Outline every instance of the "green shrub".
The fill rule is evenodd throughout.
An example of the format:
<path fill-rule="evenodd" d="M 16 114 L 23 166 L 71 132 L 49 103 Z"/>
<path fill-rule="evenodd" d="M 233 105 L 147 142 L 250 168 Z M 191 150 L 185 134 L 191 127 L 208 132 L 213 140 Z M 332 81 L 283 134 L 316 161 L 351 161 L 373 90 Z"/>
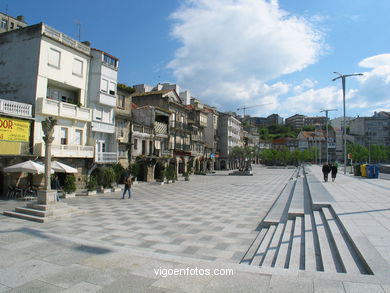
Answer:
<path fill-rule="evenodd" d="M 123 181 L 123 178 L 122 178 L 125 171 L 124 167 L 119 163 L 116 164 L 112 166 L 114 167 L 112 167 L 115 173 L 115 182 L 118 183 L 123 183 L 120 181 Z"/>
<path fill-rule="evenodd" d="M 67 174 L 65 180 L 64 188 L 63 188 L 66 193 L 72 193 L 76 191 L 76 183 L 75 185 L 76 180 L 73 174 Z"/>
<path fill-rule="evenodd" d="M 109 167 L 104 167 L 106 168 L 99 168 L 101 169 L 97 172 L 98 176 L 97 179 L 98 185 L 100 185 L 104 187 L 102 188 L 107 188 L 111 187 L 112 183 L 115 182 L 116 178 L 113 168 Z"/>
<path fill-rule="evenodd" d="M 92 175 L 91 175 L 88 180 L 87 178 L 86 187 L 89 192 L 90 191 L 96 190 L 97 186 L 97 180 L 96 176 L 92 176 Z"/>
<path fill-rule="evenodd" d="M 138 177 L 139 175 L 140 167 L 138 163 L 133 163 L 132 165 L 131 163 L 130 169 L 131 175 L 134 177 Z"/>
<path fill-rule="evenodd" d="M 175 167 L 174 165 L 170 165 L 165 169 L 164 174 L 165 172 L 165 178 L 166 176 L 167 180 L 175 180 L 176 178 L 176 172 Z"/>

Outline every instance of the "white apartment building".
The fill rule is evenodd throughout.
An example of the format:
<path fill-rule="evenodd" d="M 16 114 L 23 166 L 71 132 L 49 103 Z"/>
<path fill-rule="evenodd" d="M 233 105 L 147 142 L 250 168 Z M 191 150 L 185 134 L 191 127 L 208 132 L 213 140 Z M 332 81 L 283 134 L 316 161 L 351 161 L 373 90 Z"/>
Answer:
<path fill-rule="evenodd" d="M 117 94 L 117 82 L 119 59 L 105 52 L 95 49 L 91 49 L 91 66 L 89 74 L 88 101 L 88 105 L 92 110 L 92 118 L 89 141 L 89 144 L 95 146 L 95 152 L 94 161 L 99 164 L 112 163 L 118 162 L 118 142 L 116 138 L 115 117 L 115 113 Z"/>
<path fill-rule="evenodd" d="M 4 65 L 1 67 L 2 85 L 1 92 L 4 99 L 31 104 L 35 106 L 34 144 L 34 154 L 43 157 L 45 153 L 41 123 L 47 117 L 51 116 L 58 120 L 54 130 L 54 140 L 52 144 L 52 156 L 84 171 L 87 167 L 87 160 L 77 160 L 77 158 L 94 158 L 94 147 L 87 144 L 87 128 L 91 118 L 92 110 L 85 107 L 90 61 L 90 47 L 83 44 L 56 30 L 45 24 L 42 23 L 0 34 L 0 62 Z"/>
<path fill-rule="evenodd" d="M 241 123 L 238 119 L 231 115 L 226 113 L 220 113 L 218 120 L 218 135 L 219 139 L 218 144 L 218 150 L 219 156 L 217 165 L 218 169 L 231 169 L 235 166 L 231 166 L 229 160 L 229 155 L 232 149 L 237 146 L 240 147 L 244 145 L 241 138 L 242 132 L 242 127 Z"/>

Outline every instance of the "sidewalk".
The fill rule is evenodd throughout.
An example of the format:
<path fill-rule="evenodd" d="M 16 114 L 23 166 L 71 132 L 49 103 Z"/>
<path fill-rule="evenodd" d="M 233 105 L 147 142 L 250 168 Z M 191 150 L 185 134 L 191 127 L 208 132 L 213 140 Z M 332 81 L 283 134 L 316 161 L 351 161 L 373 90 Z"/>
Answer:
<path fill-rule="evenodd" d="M 371 257 L 371 265 L 378 269 L 378 273 L 385 273 L 384 277 L 388 279 L 390 276 L 390 181 L 381 179 L 370 179 L 349 174 L 346 175 L 338 173 L 335 182 L 323 182 L 323 175 L 319 166 L 312 166 L 308 168 L 323 184 L 326 190 L 331 194 L 335 201 L 332 205 L 337 215 L 354 239 L 358 247 L 362 249 L 367 255 Z M 388 270 L 383 272 L 386 268 Z"/>
<path fill-rule="evenodd" d="M 304 292 L 371 292 L 390 293 L 389 257 L 390 201 L 390 182 L 378 179 L 370 181 L 339 174 L 336 182 L 323 184 L 335 200 L 334 209 L 353 237 L 358 237 L 357 244 L 365 256 L 379 275 L 352 277 L 345 274 L 308 273 L 303 271 L 267 269 L 223 261 L 196 258 L 209 250 L 194 251 L 193 257 L 176 255 L 167 251 L 160 253 L 161 249 L 149 250 L 137 246 L 133 239 L 144 235 L 142 239 L 149 237 L 146 233 L 154 234 L 159 231 L 138 227 L 141 232 L 130 237 L 127 231 L 134 229 L 129 218 L 132 213 L 137 226 L 147 223 L 153 226 L 164 219 L 169 226 L 180 220 L 188 227 L 199 226 L 188 238 L 200 233 L 198 242 L 191 245 L 211 243 L 204 236 L 196 219 L 189 221 L 190 217 L 198 217 L 203 208 L 207 210 L 202 213 L 209 218 L 203 226 L 224 227 L 230 235 L 241 235 L 239 228 L 256 227 L 261 218 L 253 216 L 239 217 L 235 211 L 239 205 L 258 208 L 262 211 L 273 193 L 281 190 L 286 175 L 276 175 L 286 170 L 268 170 L 264 168 L 256 168 L 254 177 L 236 178 L 222 175 L 193 177 L 190 185 L 182 184 L 163 186 L 144 185 L 134 188 L 135 200 L 124 201 L 117 198 L 119 194 L 106 195 L 102 198 L 78 198 L 66 200 L 70 204 L 90 209 L 90 214 L 82 219 L 66 219 L 47 224 L 41 224 L 0 216 L 0 292 Z M 200 275 L 201 269 L 216 273 L 215 269 L 233 269 L 233 276 Z M 218 251 L 233 249 L 237 246 L 227 246 L 217 241 L 226 235 L 215 229 L 219 237 L 210 239 L 218 245 Z M 321 179 L 321 167 L 311 166 L 308 171 Z M 128 245 L 113 244 L 126 234 Z M 104 232 L 119 237 L 111 240 L 99 235 Z M 163 276 L 175 272 L 189 275 Z M 199 196 L 203 189 L 210 191 L 204 196 Z M 103 212 L 109 205 L 112 209 L 112 213 Z M 237 195 L 242 196 L 246 201 L 236 200 Z M 176 233 L 160 238 L 164 241 Z M 244 226 L 241 221 L 253 221 Z M 281 186 L 272 188 L 272 182 Z M 105 225 L 104 231 L 99 228 L 101 224 Z M 170 213 L 175 213 L 170 222 Z M 76 233 L 81 228 L 89 229 Z M 165 250 L 173 246 L 165 245 Z M 364 251 L 370 246 L 372 251 Z M 273 182 L 275 176 L 281 177 Z M 188 249 L 186 255 L 192 255 Z M 253 199 L 259 200 L 254 205 Z M 247 234 L 253 236 L 253 231 Z"/>

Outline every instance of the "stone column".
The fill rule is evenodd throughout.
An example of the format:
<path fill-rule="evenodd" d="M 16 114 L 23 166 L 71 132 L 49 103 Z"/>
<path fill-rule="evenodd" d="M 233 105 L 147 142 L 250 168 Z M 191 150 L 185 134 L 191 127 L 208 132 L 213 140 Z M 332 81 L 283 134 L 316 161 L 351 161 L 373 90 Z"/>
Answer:
<path fill-rule="evenodd" d="M 57 190 L 51 190 L 50 173 L 51 175 L 51 144 L 54 139 L 53 135 L 54 129 L 54 125 L 55 127 L 57 121 L 51 117 L 47 117 L 42 123 L 42 128 L 45 135 L 43 139 L 45 143 L 45 165 L 44 190 L 38 190 L 38 204 L 46 205 L 56 203 L 56 196 Z"/>

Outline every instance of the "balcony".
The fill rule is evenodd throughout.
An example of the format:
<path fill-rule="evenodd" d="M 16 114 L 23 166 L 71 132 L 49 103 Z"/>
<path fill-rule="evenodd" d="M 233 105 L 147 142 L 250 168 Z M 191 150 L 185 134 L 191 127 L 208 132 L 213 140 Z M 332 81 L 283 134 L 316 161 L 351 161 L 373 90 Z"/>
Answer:
<path fill-rule="evenodd" d="M 101 104 L 115 108 L 116 106 L 116 97 L 103 92 L 100 92 L 99 97 L 99 103 Z"/>
<path fill-rule="evenodd" d="M 131 110 L 127 110 L 122 108 L 116 107 L 115 111 L 115 115 L 119 117 L 120 117 L 130 120 L 131 118 Z"/>
<path fill-rule="evenodd" d="M 167 124 L 159 122 L 155 122 L 154 125 L 154 130 L 156 134 L 162 134 L 166 135 L 168 133 L 168 129 Z"/>
<path fill-rule="evenodd" d="M 96 132 L 109 133 L 115 133 L 115 125 L 101 122 L 94 121 L 91 123 L 92 131 Z"/>
<path fill-rule="evenodd" d="M 118 153 L 116 152 L 97 152 L 95 158 L 95 162 L 98 163 L 116 163 L 118 160 Z"/>
<path fill-rule="evenodd" d="M 0 99 L 0 113 L 12 116 L 22 117 L 31 118 L 32 116 L 32 105 L 8 100 Z"/>
<path fill-rule="evenodd" d="M 83 107 L 79 107 L 76 105 L 64 102 L 62 102 L 45 98 L 38 98 L 36 108 L 36 114 L 51 116 L 62 117 L 74 120 L 86 121 L 87 122 L 91 121 L 91 116 L 92 110 L 88 108 Z"/>
<path fill-rule="evenodd" d="M 47 36 L 48 37 L 56 40 L 65 45 L 75 49 L 85 54 L 89 55 L 90 53 L 90 47 L 83 44 L 62 33 L 51 27 L 45 24 L 42 24 L 42 34 Z"/>
<path fill-rule="evenodd" d="M 202 137 L 199 135 L 191 134 L 191 140 L 194 141 L 202 141 Z"/>
<path fill-rule="evenodd" d="M 191 151 L 191 147 L 190 145 L 182 144 L 176 144 L 175 146 L 175 150 Z"/>
<path fill-rule="evenodd" d="M 92 146 L 70 145 L 60 145 L 52 144 L 52 150 L 51 148 L 52 156 L 55 157 L 63 157 L 84 158 L 93 158 L 94 156 L 94 147 Z M 36 144 L 36 155 L 40 156 L 44 156 L 45 154 L 45 144 L 43 143 L 40 143 Z"/>

